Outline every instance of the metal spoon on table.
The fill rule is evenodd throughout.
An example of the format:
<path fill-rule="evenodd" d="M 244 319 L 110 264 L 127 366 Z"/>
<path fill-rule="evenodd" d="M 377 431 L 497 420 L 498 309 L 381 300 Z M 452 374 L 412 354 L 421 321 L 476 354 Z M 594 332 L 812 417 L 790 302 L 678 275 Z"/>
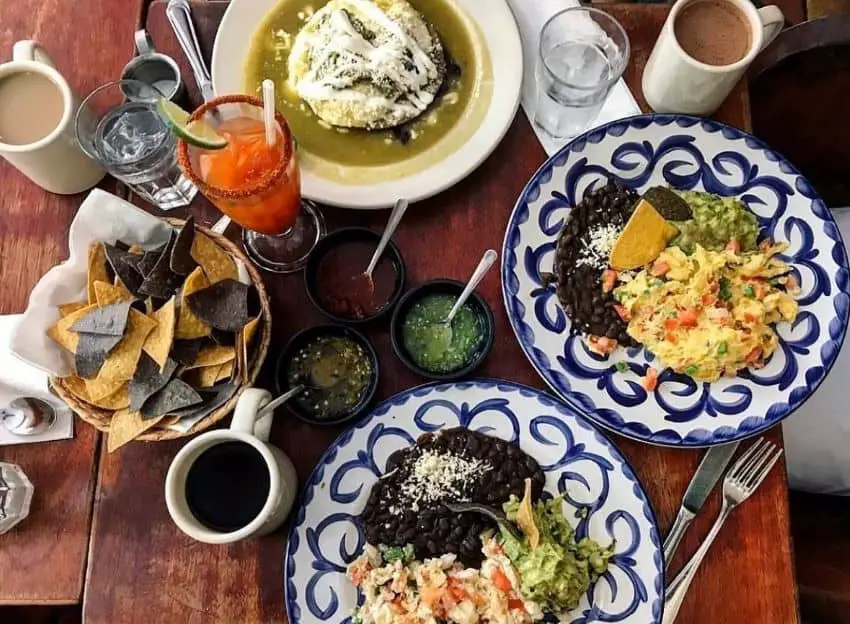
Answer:
<path fill-rule="evenodd" d="M 452 322 L 457 314 L 486 275 L 489 270 L 495 262 L 498 256 L 495 250 L 489 249 L 483 256 L 458 299 L 444 320 L 436 325 L 440 342 L 446 346 L 450 344 L 453 335 Z"/>
<path fill-rule="evenodd" d="M 400 222 L 408 207 L 409 203 L 407 199 L 400 199 L 396 201 L 385 229 L 376 249 L 368 265 L 363 273 L 354 278 L 365 280 L 369 292 L 374 292 L 374 283 L 372 278 L 372 274 L 378 263 L 382 254 Z"/>

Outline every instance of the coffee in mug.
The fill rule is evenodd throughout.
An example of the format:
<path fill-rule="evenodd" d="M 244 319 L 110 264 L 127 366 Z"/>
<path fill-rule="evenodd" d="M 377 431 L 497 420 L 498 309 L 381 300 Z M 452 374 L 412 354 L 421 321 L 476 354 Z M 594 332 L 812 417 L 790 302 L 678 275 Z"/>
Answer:
<path fill-rule="evenodd" d="M 757 9 L 750 0 L 677 0 L 672 7 L 645 67 L 642 82 L 644 98 L 653 110 L 660 113 L 675 113 L 707 116 L 714 112 L 728 95 L 758 53 L 779 34 L 784 25 L 784 16 L 778 7 L 771 5 Z"/>
<path fill-rule="evenodd" d="M 0 78 L 0 142 L 12 145 L 24 145 L 33 143 L 48 136 L 60 123 L 64 109 L 63 96 L 58 87 L 48 78 L 42 74 L 28 71 L 23 71 Z"/>

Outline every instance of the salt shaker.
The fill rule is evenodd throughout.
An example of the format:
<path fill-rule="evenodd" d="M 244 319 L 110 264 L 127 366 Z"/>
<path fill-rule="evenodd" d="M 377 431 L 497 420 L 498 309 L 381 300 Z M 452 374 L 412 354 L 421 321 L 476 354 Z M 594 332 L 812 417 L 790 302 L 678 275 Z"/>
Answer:
<path fill-rule="evenodd" d="M 32 484 L 18 465 L 9 463 L 0 462 L 0 535 L 4 534 L 26 518 L 29 514 L 34 488 Z"/>

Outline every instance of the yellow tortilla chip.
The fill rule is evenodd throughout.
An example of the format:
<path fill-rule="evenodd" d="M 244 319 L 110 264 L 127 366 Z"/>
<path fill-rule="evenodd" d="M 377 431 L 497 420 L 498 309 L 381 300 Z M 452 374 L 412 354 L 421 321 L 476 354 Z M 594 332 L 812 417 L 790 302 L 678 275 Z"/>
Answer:
<path fill-rule="evenodd" d="M 107 305 L 124 301 L 131 301 L 133 297 L 126 288 L 115 286 L 106 282 L 98 281 L 94 283 L 94 289 L 98 307 L 103 307 Z"/>
<path fill-rule="evenodd" d="M 225 379 L 229 379 L 232 375 L 234 370 L 235 364 L 235 359 L 221 365 L 217 373 L 217 377 L 214 383 L 218 382 Z"/>
<path fill-rule="evenodd" d="M 625 270 L 638 269 L 652 262 L 678 233 L 678 229 L 663 218 L 650 203 L 643 199 L 639 202 L 622 232 L 615 243 L 611 252 L 610 261 L 611 267 L 618 270 Z"/>
<path fill-rule="evenodd" d="M 147 420 L 142 420 L 140 412 L 129 412 L 126 408 L 116 412 L 112 419 L 108 436 L 107 445 L 108 452 L 111 453 L 125 444 L 133 440 L 146 431 L 157 425 L 165 416 L 161 416 Z"/>
<path fill-rule="evenodd" d="M 178 422 L 183 418 L 180 416 L 164 416 L 162 420 L 160 420 L 157 426 L 160 428 L 168 428 L 169 426 Z"/>
<path fill-rule="evenodd" d="M 157 325 L 156 321 L 131 308 L 126 331 L 123 338 L 107 357 L 97 377 L 101 381 L 131 380 L 136 369 L 143 345 L 147 337 Z"/>
<path fill-rule="evenodd" d="M 235 351 L 235 347 L 227 346 L 212 345 L 212 346 L 203 347 L 199 352 L 194 362 L 190 365 L 186 367 L 186 370 L 217 365 L 221 365 L 232 361 L 236 358 Z"/>
<path fill-rule="evenodd" d="M 96 302 L 96 293 L 94 287 L 95 282 L 100 281 L 109 283 L 110 280 L 107 268 L 107 263 L 104 245 L 100 242 L 89 245 L 88 255 L 87 276 L 87 287 L 88 301 L 91 305 Z"/>
<path fill-rule="evenodd" d="M 115 392 L 97 399 L 92 398 L 88 391 L 86 380 L 76 376 L 71 376 L 62 379 L 66 388 L 76 396 L 86 402 L 101 408 L 112 410 L 124 409 L 128 407 L 130 403 L 130 399 L 128 389 L 126 383 L 120 385 Z"/>
<path fill-rule="evenodd" d="M 72 302 L 70 303 L 62 304 L 58 306 L 59 312 L 61 317 L 67 316 L 89 305 L 85 302 Z"/>
<path fill-rule="evenodd" d="M 539 546 L 540 540 L 540 534 L 534 518 L 531 497 L 531 479 L 526 478 L 524 494 L 523 498 L 519 505 L 516 515 L 516 523 L 526 536 L 528 538 L 531 549 L 534 550 Z"/>
<path fill-rule="evenodd" d="M 210 283 L 200 265 L 185 280 L 182 291 L 182 295 L 175 333 L 175 339 L 190 339 L 204 337 L 211 334 L 211 328 L 195 316 L 186 302 L 186 296 L 208 287 Z"/>
<path fill-rule="evenodd" d="M 235 262 L 228 252 L 214 242 L 200 231 L 195 231 L 191 252 L 191 256 L 203 269 L 211 285 L 225 279 L 238 279 L 238 271 Z"/>
<path fill-rule="evenodd" d="M 167 303 L 153 313 L 152 318 L 157 322 L 157 326 L 148 336 L 142 349 L 160 366 L 160 371 L 164 370 L 174 340 L 176 321 L 176 300 L 173 296 Z"/>
<path fill-rule="evenodd" d="M 220 371 L 228 365 L 226 364 L 215 364 L 198 368 L 187 371 L 183 376 L 187 383 L 196 388 L 207 388 L 213 386 L 219 378 Z"/>
<path fill-rule="evenodd" d="M 65 316 L 47 330 L 47 335 L 67 350 L 73 353 L 75 352 L 79 341 L 79 335 L 69 329 L 75 323 L 98 307 L 95 305 L 85 305 L 85 306 Z"/>
<path fill-rule="evenodd" d="M 261 316 L 258 316 L 247 323 L 239 333 L 237 337 L 236 352 L 236 366 L 242 380 L 247 382 L 249 375 L 250 366 L 249 349 L 254 336 L 259 328 Z"/>
<path fill-rule="evenodd" d="M 96 378 L 94 379 L 84 379 L 86 389 L 91 401 L 98 401 L 117 392 L 126 382 L 122 380 L 113 381 L 109 380 L 100 380 Z"/>

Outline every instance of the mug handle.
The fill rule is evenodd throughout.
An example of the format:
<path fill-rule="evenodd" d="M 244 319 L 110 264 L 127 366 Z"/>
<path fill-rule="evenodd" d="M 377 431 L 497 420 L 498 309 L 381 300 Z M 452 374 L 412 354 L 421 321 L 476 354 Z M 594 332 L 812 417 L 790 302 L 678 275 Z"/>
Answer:
<path fill-rule="evenodd" d="M 763 34 L 763 40 L 761 49 L 767 47 L 780 33 L 783 29 L 785 24 L 785 18 L 781 10 L 776 5 L 769 5 L 758 9 L 759 18 L 762 24 Z"/>
<path fill-rule="evenodd" d="M 135 32 L 134 37 L 135 45 L 139 55 L 141 56 L 153 53 L 155 50 L 152 40 L 148 33 L 145 29 L 140 29 Z"/>
<path fill-rule="evenodd" d="M 22 61 L 37 62 L 48 66 L 55 69 L 55 65 L 52 60 L 41 45 L 37 42 L 33 40 L 22 40 L 15 43 L 13 47 L 12 56 L 13 61 Z"/>
<path fill-rule="evenodd" d="M 257 415 L 261 408 L 271 401 L 273 395 L 265 390 L 257 388 L 245 388 L 237 402 L 231 424 L 230 429 L 253 436 L 263 442 L 268 442 L 273 418 L 271 413 L 257 420 Z"/>

